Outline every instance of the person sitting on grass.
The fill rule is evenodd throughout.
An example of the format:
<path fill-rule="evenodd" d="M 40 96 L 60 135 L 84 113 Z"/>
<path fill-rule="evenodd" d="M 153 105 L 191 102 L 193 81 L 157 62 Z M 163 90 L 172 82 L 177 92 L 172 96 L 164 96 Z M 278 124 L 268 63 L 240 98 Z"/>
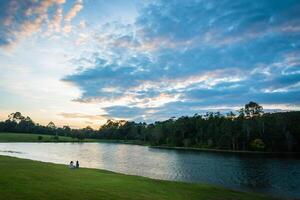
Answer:
<path fill-rule="evenodd" d="M 79 168 L 79 161 L 77 159 L 76 164 L 76 168 Z"/>
<path fill-rule="evenodd" d="M 74 169 L 75 167 L 73 161 L 71 161 L 69 165 L 69 167 L 70 169 Z"/>

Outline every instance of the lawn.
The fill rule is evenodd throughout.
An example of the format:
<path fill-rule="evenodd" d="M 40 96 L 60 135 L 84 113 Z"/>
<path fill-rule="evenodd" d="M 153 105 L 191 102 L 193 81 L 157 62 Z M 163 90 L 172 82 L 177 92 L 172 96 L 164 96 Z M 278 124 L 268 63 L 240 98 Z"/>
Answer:
<path fill-rule="evenodd" d="M 74 199 L 78 200 L 85 199 L 103 199 L 107 200 L 112 199 L 151 199 L 155 200 L 166 199 L 174 200 L 178 199 L 217 200 L 269 200 L 274 199 L 259 194 L 234 191 L 209 185 L 201 184 L 196 184 L 166 181 L 156 180 L 136 176 L 132 176 L 120 174 L 102 170 L 81 168 L 82 169 L 69 169 L 66 165 L 53 164 L 4 156 L 0 156 L 0 199 L 11 200 L 24 199 L 41 199 L 45 200 L 50 199 Z"/>
<path fill-rule="evenodd" d="M 79 140 L 75 138 L 60 136 L 59 135 L 58 140 L 56 139 L 51 135 L 30 134 L 26 133 L 0 133 L 0 142 L 78 142 Z M 99 140 L 91 139 L 85 139 L 80 141 L 85 142 L 94 142 Z M 39 139 L 39 136 L 43 137 Z"/>

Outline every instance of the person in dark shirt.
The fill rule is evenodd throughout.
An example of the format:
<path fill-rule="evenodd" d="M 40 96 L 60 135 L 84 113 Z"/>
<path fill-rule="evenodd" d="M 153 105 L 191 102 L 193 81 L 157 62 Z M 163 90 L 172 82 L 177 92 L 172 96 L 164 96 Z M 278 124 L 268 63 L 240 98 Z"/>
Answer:
<path fill-rule="evenodd" d="M 76 161 L 76 168 L 79 168 L 79 161 Z"/>

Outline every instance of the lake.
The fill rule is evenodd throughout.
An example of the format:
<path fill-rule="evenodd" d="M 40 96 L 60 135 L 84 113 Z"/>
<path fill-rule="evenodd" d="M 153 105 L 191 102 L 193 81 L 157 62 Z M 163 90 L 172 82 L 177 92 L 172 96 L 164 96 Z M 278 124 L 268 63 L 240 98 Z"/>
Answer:
<path fill-rule="evenodd" d="M 0 154 L 35 160 L 64 164 L 68 165 L 71 160 L 75 161 L 79 160 L 81 167 L 104 169 L 127 174 L 137 175 L 159 179 L 192 182 L 208 183 L 222 186 L 234 189 L 248 191 L 253 191 L 270 194 L 275 196 L 290 197 L 300 197 L 300 159 L 298 155 L 249 154 L 194 151 L 162 149 L 150 148 L 145 146 L 109 143 L 0 143 Z"/>

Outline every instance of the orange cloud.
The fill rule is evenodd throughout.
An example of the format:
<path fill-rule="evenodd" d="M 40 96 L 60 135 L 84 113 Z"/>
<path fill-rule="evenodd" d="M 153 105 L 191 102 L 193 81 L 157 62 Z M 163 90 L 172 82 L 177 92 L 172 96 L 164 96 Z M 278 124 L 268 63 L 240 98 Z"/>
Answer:
<path fill-rule="evenodd" d="M 71 22 L 74 17 L 76 17 L 77 13 L 82 9 L 83 9 L 83 2 L 82 0 L 78 0 L 74 5 L 69 11 L 64 18 L 65 24 L 64 28 L 63 29 L 64 32 L 67 33 L 71 32 L 72 31 L 72 27 Z"/>
<path fill-rule="evenodd" d="M 57 8 L 57 9 L 52 20 L 49 22 L 48 27 L 48 31 L 50 35 L 53 32 L 60 32 L 61 28 L 61 25 L 63 17 L 62 8 Z"/>
<path fill-rule="evenodd" d="M 39 32 L 42 28 L 42 26 L 48 23 L 48 28 L 51 32 L 60 30 L 60 26 L 62 19 L 62 9 L 60 8 L 57 9 L 53 19 L 49 21 L 48 16 L 48 12 L 51 7 L 55 7 L 60 6 L 66 2 L 66 0 L 44 0 L 42 1 L 34 1 L 26 8 L 22 8 L 22 4 L 18 1 L 12 1 L 8 7 L 8 11 L 9 15 L 3 21 L 8 33 L 8 43 L 5 47 L 9 49 L 15 45 L 19 41 L 27 37 L 29 37 L 33 34 Z M 19 9 L 26 9 L 23 11 Z M 21 15 L 20 13 L 25 13 Z M 18 16 L 19 13 L 21 16 Z"/>
<path fill-rule="evenodd" d="M 77 1 L 76 5 L 75 3 L 74 5 L 69 11 L 66 15 L 65 17 L 65 21 L 66 21 L 70 22 L 77 14 L 83 7 L 82 1 Z"/>
<path fill-rule="evenodd" d="M 78 119 L 76 118 L 82 119 L 86 119 L 94 121 L 95 120 L 106 120 L 107 118 L 107 116 L 105 115 L 92 115 L 80 113 L 60 113 L 59 115 L 63 116 L 65 118 L 69 118 Z"/>

